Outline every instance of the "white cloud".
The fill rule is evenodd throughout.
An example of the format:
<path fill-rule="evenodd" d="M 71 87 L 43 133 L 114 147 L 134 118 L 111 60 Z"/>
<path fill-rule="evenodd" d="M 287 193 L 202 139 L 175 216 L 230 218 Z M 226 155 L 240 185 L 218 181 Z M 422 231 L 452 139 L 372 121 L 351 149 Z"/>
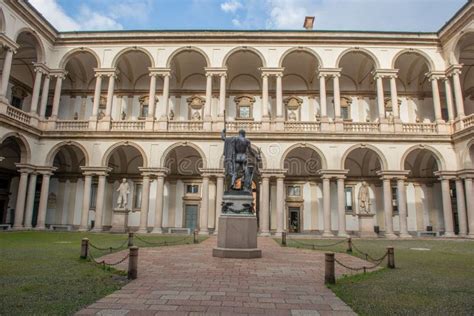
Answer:
<path fill-rule="evenodd" d="M 242 8 L 242 4 L 239 2 L 235 0 L 231 0 L 220 4 L 221 9 L 225 12 L 230 13 L 235 13 L 238 9 Z"/>
<path fill-rule="evenodd" d="M 298 29 L 302 28 L 305 16 L 313 16 L 317 13 L 316 2 L 311 0 L 267 0 L 270 11 L 270 15 L 266 22 L 267 28 L 288 29 Z"/>
<path fill-rule="evenodd" d="M 237 27 L 240 27 L 241 25 L 241 21 L 240 23 L 239 19 L 232 19 L 232 24 Z"/>
<path fill-rule="evenodd" d="M 124 27 L 114 18 L 98 12 L 97 10 L 93 10 L 87 6 L 83 5 L 80 9 L 77 16 L 72 17 L 67 14 L 56 0 L 30 0 L 30 3 L 55 27 L 60 31 L 98 30 L 120 30 Z"/>

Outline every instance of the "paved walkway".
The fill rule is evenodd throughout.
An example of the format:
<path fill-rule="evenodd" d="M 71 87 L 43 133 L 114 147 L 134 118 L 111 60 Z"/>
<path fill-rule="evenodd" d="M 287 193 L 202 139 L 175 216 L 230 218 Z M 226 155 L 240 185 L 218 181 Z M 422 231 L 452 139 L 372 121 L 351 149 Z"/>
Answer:
<path fill-rule="evenodd" d="M 139 250 L 139 266 L 138 279 L 131 282 L 121 289 L 78 312 L 81 315 L 229 315 L 237 314 L 298 315 L 356 315 L 351 309 L 324 286 L 324 252 L 291 248 L 283 248 L 270 238 L 259 238 L 258 243 L 263 252 L 263 258 L 249 260 L 212 258 L 212 249 L 216 244 L 216 238 L 212 237 L 198 245 L 188 245 L 154 248 L 143 248 Z M 353 266 L 362 266 L 364 261 L 346 254 L 337 254 L 338 260 Z M 117 253 L 108 256 L 111 262 L 122 257 L 125 253 Z M 343 268 L 336 267 L 337 275 L 351 273 Z M 118 266 L 119 269 L 127 269 L 127 261 Z"/>

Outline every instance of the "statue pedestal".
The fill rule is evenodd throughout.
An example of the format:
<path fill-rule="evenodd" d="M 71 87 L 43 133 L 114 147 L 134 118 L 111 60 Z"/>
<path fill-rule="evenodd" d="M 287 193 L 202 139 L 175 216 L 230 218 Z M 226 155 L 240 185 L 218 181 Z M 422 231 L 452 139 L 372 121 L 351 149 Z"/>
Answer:
<path fill-rule="evenodd" d="M 252 209 L 253 195 L 243 192 L 232 194 L 224 194 L 223 199 L 223 205 L 222 214 L 219 218 L 219 226 L 217 247 L 213 249 L 213 256 L 223 258 L 233 258 L 248 259 L 261 257 L 261 250 L 257 248 L 257 233 L 258 229 L 256 216 L 248 211 Z"/>
<path fill-rule="evenodd" d="M 115 208 L 113 211 L 112 222 L 112 226 L 110 232 L 120 233 L 124 233 L 128 231 L 128 215 L 130 211 L 124 208 Z"/>
<path fill-rule="evenodd" d="M 357 214 L 359 219 L 359 237 L 364 238 L 377 238 L 378 236 L 374 231 L 374 218 L 375 214 Z"/>

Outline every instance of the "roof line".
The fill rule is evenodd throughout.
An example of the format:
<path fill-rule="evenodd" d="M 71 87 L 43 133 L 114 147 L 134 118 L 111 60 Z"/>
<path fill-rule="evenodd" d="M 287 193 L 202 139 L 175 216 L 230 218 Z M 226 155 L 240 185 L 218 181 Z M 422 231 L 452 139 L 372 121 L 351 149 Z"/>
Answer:
<path fill-rule="evenodd" d="M 438 34 L 439 34 L 446 28 L 447 28 L 450 23 L 467 7 L 468 7 L 472 0 L 467 0 L 465 4 L 453 14 L 453 16 L 442 26 L 440 28 L 437 33 Z"/>

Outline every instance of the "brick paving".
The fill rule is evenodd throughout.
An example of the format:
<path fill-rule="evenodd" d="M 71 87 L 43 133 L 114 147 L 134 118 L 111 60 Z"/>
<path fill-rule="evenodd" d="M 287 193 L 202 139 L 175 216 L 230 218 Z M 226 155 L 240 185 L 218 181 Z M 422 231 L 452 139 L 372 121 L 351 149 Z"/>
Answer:
<path fill-rule="evenodd" d="M 224 259 L 212 257 L 212 249 L 216 244 L 216 238 L 212 237 L 198 245 L 188 245 L 153 248 L 143 248 L 139 250 L 139 261 L 138 278 L 114 293 L 79 311 L 77 315 L 261 315 L 355 315 L 351 308 L 333 294 L 324 284 L 324 252 L 281 247 L 271 238 L 258 238 L 258 244 L 264 255 L 259 259 Z M 351 266 L 363 266 L 366 261 L 344 254 L 337 254 L 337 259 Z M 123 257 L 124 252 L 112 254 L 106 257 L 111 262 Z M 349 274 L 350 272 L 336 265 L 336 275 Z M 128 260 L 116 267 L 126 271 Z"/>

